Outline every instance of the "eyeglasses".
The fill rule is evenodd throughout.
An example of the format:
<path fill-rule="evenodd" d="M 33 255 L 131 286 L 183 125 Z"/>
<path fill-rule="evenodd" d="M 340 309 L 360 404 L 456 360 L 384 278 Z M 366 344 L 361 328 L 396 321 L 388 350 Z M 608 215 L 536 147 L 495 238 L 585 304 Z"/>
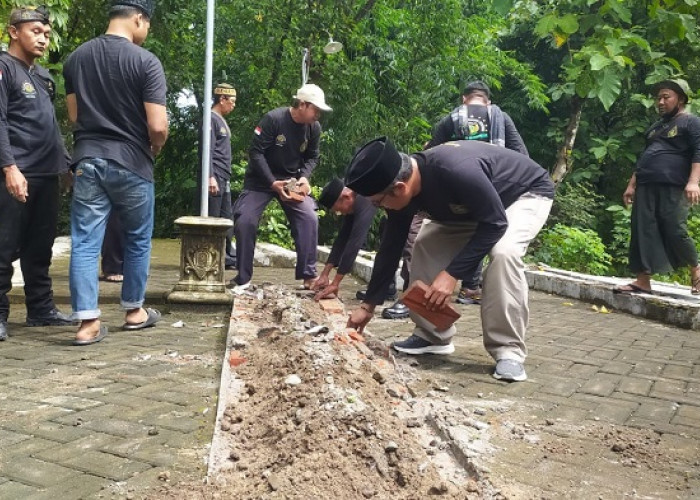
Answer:
<path fill-rule="evenodd" d="M 375 200 L 371 200 L 371 202 L 374 207 L 381 208 L 384 200 L 390 193 L 391 192 L 385 192 L 383 196 L 380 198 Z"/>

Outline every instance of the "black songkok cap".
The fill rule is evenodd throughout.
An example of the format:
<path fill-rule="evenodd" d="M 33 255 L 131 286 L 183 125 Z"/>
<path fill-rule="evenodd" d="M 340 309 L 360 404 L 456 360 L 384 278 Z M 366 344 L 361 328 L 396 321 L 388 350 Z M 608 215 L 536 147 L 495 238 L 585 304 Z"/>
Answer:
<path fill-rule="evenodd" d="M 129 7 L 136 8 L 140 10 L 150 19 L 152 18 L 155 10 L 155 4 L 154 0 L 112 0 L 112 6 L 111 11 L 119 7 Z"/>
<path fill-rule="evenodd" d="M 386 137 L 380 137 L 367 143 L 359 149 L 351 161 L 346 173 L 345 180 L 346 186 L 362 196 L 372 196 L 385 190 L 391 185 L 399 172 L 403 163 L 409 161 L 409 156 L 398 153 L 391 141 Z"/>
<path fill-rule="evenodd" d="M 40 22 L 44 24 L 50 24 L 48 8 L 44 5 L 37 7 L 23 7 L 15 9 L 11 12 L 9 24 L 12 25 L 16 25 L 27 22 Z"/>
<path fill-rule="evenodd" d="M 336 177 L 325 185 L 319 197 L 318 203 L 330 210 L 339 198 L 345 186 L 344 182 L 339 178 Z"/>
<path fill-rule="evenodd" d="M 490 99 L 491 95 L 489 87 L 482 81 L 478 80 L 474 81 L 468 83 L 465 87 L 464 92 L 463 90 L 463 95 L 468 95 L 475 91 L 481 91 L 486 93 L 488 99 Z"/>

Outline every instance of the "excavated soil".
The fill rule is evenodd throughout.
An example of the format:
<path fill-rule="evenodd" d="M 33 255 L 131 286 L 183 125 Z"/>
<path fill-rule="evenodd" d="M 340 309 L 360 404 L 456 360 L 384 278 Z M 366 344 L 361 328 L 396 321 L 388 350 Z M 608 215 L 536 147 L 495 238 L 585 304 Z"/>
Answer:
<path fill-rule="evenodd" d="M 434 432 L 425 416 L 425 404 L 418 401 L 410 386 L 411 367 L 398 367 L 386 346 L 345 329 L 345 316 L 341 305 L 329 314 L 307 296 L 298 296 L 282 287 L 269 285 L 237 297 L 232 320 L 236 323 L 235 336 L 229 339 L 230 362 L 236 389 L 228 394 L 225 409 L 217 424 L 213 448 L 223 450 L 211 458 L 208 482 L 166 485 L 148 498 L 176 498 L 299 499 L 322 498 L 346 499 L 365 498 L 416 499 L 432 496 L 443 498 L 500 497 L 487 483 L 474 479 L 451 453 L 449 445 Z"/>

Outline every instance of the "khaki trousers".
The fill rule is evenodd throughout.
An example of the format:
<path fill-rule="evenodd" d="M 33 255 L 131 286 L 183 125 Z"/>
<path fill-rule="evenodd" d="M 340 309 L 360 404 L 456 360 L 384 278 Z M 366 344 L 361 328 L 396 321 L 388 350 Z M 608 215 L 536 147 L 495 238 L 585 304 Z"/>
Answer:
<path fill-rule="evenodd" d="M 524 362 L 527 354 L 525 337 L 529 316 L 527 280 L 525 276 L 523 258 L 531 241 L 536 237 L 546 221 L 552 205 L 552 199 L 526 193 L 506 210 L 508 230 L 489 252 L 490 262 L 484 273 L 481 312 L 484 346 L 494 360 L 509 359 Z M 477 226 L 476 222 L 452 223 L 441 223 L 426 219 L 417 237 L 410 269 L 410 278 L 430 284 L 439 273 L 444 270 L 474 234 Z M 411 317 L 416 325 L 414 334 L 434 344 L 445 345 L 451 342 L 457 328 L 453 326 L 443 331 L 436 331 L 434 326 L 411 311 Z"/>

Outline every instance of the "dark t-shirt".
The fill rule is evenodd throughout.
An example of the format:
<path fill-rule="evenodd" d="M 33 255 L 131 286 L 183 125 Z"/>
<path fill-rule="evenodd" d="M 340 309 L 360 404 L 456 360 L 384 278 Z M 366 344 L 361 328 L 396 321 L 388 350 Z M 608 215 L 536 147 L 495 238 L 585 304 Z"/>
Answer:
<path fill-rule="evenodd" d="M 231 153 L 230 128 L 223 117 L 212 111 L 211 116 L 210 163 L 210 174 L 226 180 L 230 179 L 231 173 Z"/>
<path fill-rule="evenodd" d="M 0 58 L 0 167 L 16 164 L 25 177 L 55 176 L 66 168 L 63 142 L 57 122 L 48 86 L 53 81 L 45 69 L 37 65 L 30 69 L 26 64 L 7 53 L 1 53 Z"/>
<path fill-rule="evenodd" d="M 309 178 L 319 159 L 320 153 L 319 149 L 321 129 L 320 123 L 315 122 L 311 125 L 295 123 L 291 116 L 289 107 L 281 107 L 273 110 L 264 115 L 259 124 L 255 129 L 252 143 L 249 152 L 250 161 L 246 170 L 244 182 L 244 189 L 268 191 L 272 183 L 277 180 L 305 177 Z"/>
<path fill-rule="evenodd" d="M 162 65 L 156 56 L 123 37 L 111 35 L 102 35 L 83 44 L 70 55 L 63 66 L 67 94 L 75 94 L 77 99 L 78 117 L 74 133 L 75 144 L 73 158 L 75 163 L 85 158 L 102 158 L 115 161 L 126 169 L 149 181 L 153 182 L 153 162 L 144 103 L 166 105 L 166 83 Z"/>
<path fill-rule="evenodd" d="M 457 107 L 452 112 L 441 119 L 434 127 L 431 140 L 427 144 L 426 149 L 454 140 L 477 140 L 490 143 L 493 126 L 488 106 L 470 104 Z M 503 111 L 499 115 L 503 117 L 505 147 L 529 156 L 528 151 L 511 117 Z M 456 125 L 453 116 L 461 112 L 466 112 L 460 128 Z"/>
<path fill-rule="evenodd" d="M 329 256 L 327 262 L 333 265 L 337 268 L 337 273 L 345 275 L 350 272 L 360 249 L 366 240 L 368 232 L 371 226 L 373 218 L 377 210 L 368 199 L 360 195 L 356 195 L 353 213 L 345 216 L 340 230 L 337 237 L 334 242 Z"/>
<path fill-rule="evenodd" d="M 387 210 L 388 218 L 380 249 L 377 255 L 367 295 L 367 302 L 375 304 L 381 303 L 384 292 L 392 279 L 400 258 L 414 214 L 420 211 L 426 212 L 429 219 L 444 223 L 473 221 L 478 223 L 474 234 L 446 268 L 447 272 L 457 278 L 473 276 L 479 263 L 504 234 L 507 228 L 506 209 L 524 194 L 529 193 L 554 199 L 554 186 L 547 171 L 528 157 L 508 149 L 476 141 L 458 141 L 444 144 L 414 155 L 421 175 L 421 193 L 413 198 L 408 206 L 399 211 Z"/>
<path fill-rule="evenodd" d="M 684 186 L 688 183 L 692 163 L 700 162 L 700 118 L 683 112 L 670 120 L 661 120 L 652 125 L 646 132 L 646 148 L 638 159 L 636 167 L 636 180 L 638 184 L 664 184 L 680 186 Z"/>

